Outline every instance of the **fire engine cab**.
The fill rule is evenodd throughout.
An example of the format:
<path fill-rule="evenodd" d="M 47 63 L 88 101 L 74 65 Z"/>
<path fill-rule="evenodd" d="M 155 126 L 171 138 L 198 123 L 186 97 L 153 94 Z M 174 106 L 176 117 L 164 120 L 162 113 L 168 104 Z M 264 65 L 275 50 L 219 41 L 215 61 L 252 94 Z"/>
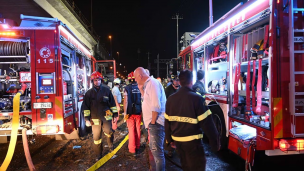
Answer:
<path fill-rule="evenodd" d="M 182 62 L 181 69 L 193 70 L 194 82 L 196 81 L 196 73 L 199 69 L 205 71 L 204 83 L 206 92 L 206 102 L 211 110 L 214 121 L 221 135 L 222 147 L 226 147 L 247 161 L 245 166 L 249 168 L 253 163 L 255 150 L 265 150 L 266 155 L 282 155 L 303 153 L 304 147 L 304 43 L 303 35 L 304 31 L 304 2 L 299 0 L 252 0 L 238 5 L 197 36 L 193 43 L 181 52 Z"/>
<path fill-rule="evenodd" d="M 90 82 L 90 76 L 92 72 L 92 66 L 96 61 L 91 52 L 73 33 L 68 27 L 56 18 L 48 18 L 27 16 L 21 15 L 22 22 L 20 26 L 16 26 L 14 21 L 7 19 L 1 19 L 0 26 L 0 138 L 2 135 L 2 141 L 6 142 L 6 136 L 11 133 L 12 125 L 17 124 L 12 122 L 14 110 L 19 107 L 20 112 L 18 134 L 24 127 L 28 128 L 27 134 L 69 134 L 75 130 L 80 124 L 80 114 L 81 106 L 85 92 L 91 87 Z M 23 95 L 21 95 L 19 104 L 13 104 L 13 99 L 17 91 L 23 88 L 25 90 Z"/>

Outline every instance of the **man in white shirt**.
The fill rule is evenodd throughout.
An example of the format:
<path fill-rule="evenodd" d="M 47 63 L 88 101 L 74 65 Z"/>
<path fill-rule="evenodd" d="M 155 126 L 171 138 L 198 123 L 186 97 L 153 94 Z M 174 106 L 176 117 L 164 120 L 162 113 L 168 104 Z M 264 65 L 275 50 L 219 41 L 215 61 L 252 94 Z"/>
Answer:
<path fill-rule="evenodd" d="M 121 80 L 118 78 L 117 77 L 114 81 L 114 86 L 112 90 L 112 93 L 114 98 L 118 113 L 118 117 L 119 119 L 120 110 L 120 106 L 122 99 L 121 93 L 119 89 L 119 84 L 120 86 Z M 115 130 L 117 129 L 117 125 L 118 119 L 114 119 L 113 121 L 112 119 L 112 129 Z"/>
<path fill-rule="evenodd" d="M 121 82 L 119 78 L 116 78 L 114 81 L 114 86 L 112 90 L 112 93 L 114 97 L 118 113 L 119 115 L 120 111 L 120 106 L 122 98 L 121 93 L 119 89 L 119 86 Z"/>
<path fill-rule="evenodd" d="M 165 171 L 165 164 L 164 151 L 163 146 L 165 133 L 164 132 L 164 124 L 165 118 L 164 118 L 166 99 L 164 89 L 160 82 L 154 78 L 150 77 L 147 73 L 144 68 L 140 67 L 134 71 L 135 79 L 139 86 L 143 88 L 143 100 L 142 104 L 143 116 L 145 127 L 149 129 L 149 146 L 152 154 L 153 154 L 156 165 L 156 171 Z"/>

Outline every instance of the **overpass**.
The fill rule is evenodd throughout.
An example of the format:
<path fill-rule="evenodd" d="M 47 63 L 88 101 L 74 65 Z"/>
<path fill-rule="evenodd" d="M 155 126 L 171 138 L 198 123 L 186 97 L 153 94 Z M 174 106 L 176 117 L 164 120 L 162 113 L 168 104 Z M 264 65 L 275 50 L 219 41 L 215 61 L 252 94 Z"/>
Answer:
<path fill-rule="evenodd" d="M 21 23 L 20 14 L 22 14 L 30 16 L 49 17 L 53 18 L 57 18 L 69 27 L 74 34 L 91 50 L 95 52 L 99 50 L 94 50 L 94 47 L 97 47 L 98 39 L 99 39 L 97 35 L 90 26 L 91 26 L 91 22 L 90 22 L 84 17 L 79 9 L 74 5 L 73 0 L 0 0 L 0 18 L 4 18 L 11 19 L 17 22 L 17 26 Z M 103 48 L 99 51 L 103 54 L 98 54 L 100 57 L 105 58 L 107 57 L 107 53 Z M 87 2 L 90 3 L 90 1 Z"/>
<path fill-rule="evenodd" d="M 69 27 L 74 34 L 92 51 L 93 51 L 93 47 L 98 43 L 98 37 L 95 33 L 91 27 L 91 23 L 83 16 L 82 16 L 80 11 L 74 4 L 72 0 L 33 0 L 50 15 L 54 18 L 57 18 Z M 88 3 L 90 3 L 89 0 Z"/>

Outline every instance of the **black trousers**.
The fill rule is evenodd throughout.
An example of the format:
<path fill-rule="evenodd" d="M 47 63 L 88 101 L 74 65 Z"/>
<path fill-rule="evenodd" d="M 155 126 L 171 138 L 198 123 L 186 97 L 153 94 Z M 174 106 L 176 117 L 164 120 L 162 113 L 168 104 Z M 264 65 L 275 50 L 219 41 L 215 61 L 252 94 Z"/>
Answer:
<path fill-rule="evenodd" d="M 107 138 L 107 143 L 109 147 L 109 148 L 113 148 L 113 143 L 114 137 L 113 133 L 115 132 L 112 129 L 112 120 L 106 121 L 107 120 L 102 120 L 98 119 L 99 121 L 99 123 L 95 123 L 97 122 L 96 119 L 93 126 L 92 124 L 92 130 L 94 143 L 94 147 L 93 147 L 96 154 L 100 157 L 101 157 L 103 148 L 102 143 L 102 132 L 103 134 L 103 131 Z"/>
<path fill-rule="evenodd" d="M 192 140 L 194 141 L 184 142 L 175 142 L 178 153 L 179 153 L 181 162 L 182 168 L 184 171 L 205 171 L 206 167 L 206 161 L 205 154 L 202 142 L 202 140 Z"/>
<path fill-rule="evenodd" d="M 164 141 L 164 149 L 168 151 L 174 151 L 175 149 L 171 147 L 171 146 L 170 142 L 168 145 L 166 142 L 166 138 Z"/>

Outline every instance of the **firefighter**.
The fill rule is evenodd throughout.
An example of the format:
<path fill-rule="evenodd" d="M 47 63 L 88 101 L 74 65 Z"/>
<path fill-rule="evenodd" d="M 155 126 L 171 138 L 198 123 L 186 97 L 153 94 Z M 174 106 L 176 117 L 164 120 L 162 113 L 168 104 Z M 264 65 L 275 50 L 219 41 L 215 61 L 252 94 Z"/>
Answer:
<path fill-rule="evenodd" d="M 91 74 L 91 80 L 94 86 L 86 92 L 83 103 L 84 114 L 87 127 L 92 125 L 92 129 L 94 144 L 94 150 L 99 160 L 102 156 L 102 152 L 103 148 L 102 143 L 102 131 L 106 136 L 108 145 L 110 152 L 114 150 L 113 143 L 114 136 L 113 134 L 114 132 L 112 128 L 112 118 L 115 122 L 118 118 L 118 113 L 114 98 L 109 88 L 101 84 L 103 76 L 98 72 L 96 71 Z"/>
<path fill-rule="evenodd" d="M 180 87 L 180 84 L 179 79 L 177 75 L 171 75 L 171 82 L 172 82 L 165 90 L 166 97 L 168 100 L 168 97 L 177 92 Z M 164 146 L 165 144 L 165 150 L 168 150 L 168 156 L 171 157 L 172 157 L 174 152 L 174 148 L 172 148 L 170 144 L 166 144 L 165 142 Z"/>
<path fill-rule="evenodd" d="M 125 87 L 124 94 L 124 105 L 125 117 L 124 117 L 127 122 L 127 126 L 129 131 L 129 146 L 128 144 L 129 151 L 128 155 L 131 156 L 135 156 L 139 154 L 140 144 L 141 131 L 140 127 L 141 121 L 141 115 L 142 111 L 141 106 L 141 94 L 137 84 L 135 81 L 135 78 L 133 73 L 134 72 L 130 73 L 128 77 L 130 81 L 130 84 Z"/>
<path fill-rule="evenodd" d="M 108 83 L 109 83 L 109 80 L 107 76 L 103 76 L 103 78 L 102 82 L 103 86 L 105 86 L 109 88 L 110 88 L 110 91 L 112 87 L 110 87 Z"/>
<path fill-rule="evenodd" d="M 180 72 L 179 79 L 182 87 L 174 94 L 169 97 L 166 103 L 165 126 L 166 143 L 168 144 L 175 145 L 180 154 L 182 169 L 186 171 L 198 170 L 202 171 L 205 170 L 206 162 L 204 149 L 202 144 L 202 140 L 203 136 L 202 131 L 206 134 L 209 139 L 209 143 L 213 151 L 218 151 L 220 148 L 219 134 L 214 124 L 212 119 L 211 112 L 205 104 L 205 99 L 201 96 L 197 94 L 192 89 L 192 78 L 193 76 L 191 71 L 187 70 Z"/>
<path fill-rule="evenodd" d="M 180 84 L 179 79 L 177 75 L 171 75 L 171 83 L 165 90 L 166 98 L 168 98 L 168 97 L 176 92 L 178 92 L 176 91 L 180 88 Z"/>
<path fill-rule="evenodd" d="M 205 95 L 206 93 L 203 81 L 205 73 L 203 70 L 198 70 L 197 75 L 197 80 L 195 84 L 193 85 L 192 89 L 198 94 L 204 97 L 202 98 L 205 98 Z"/>

